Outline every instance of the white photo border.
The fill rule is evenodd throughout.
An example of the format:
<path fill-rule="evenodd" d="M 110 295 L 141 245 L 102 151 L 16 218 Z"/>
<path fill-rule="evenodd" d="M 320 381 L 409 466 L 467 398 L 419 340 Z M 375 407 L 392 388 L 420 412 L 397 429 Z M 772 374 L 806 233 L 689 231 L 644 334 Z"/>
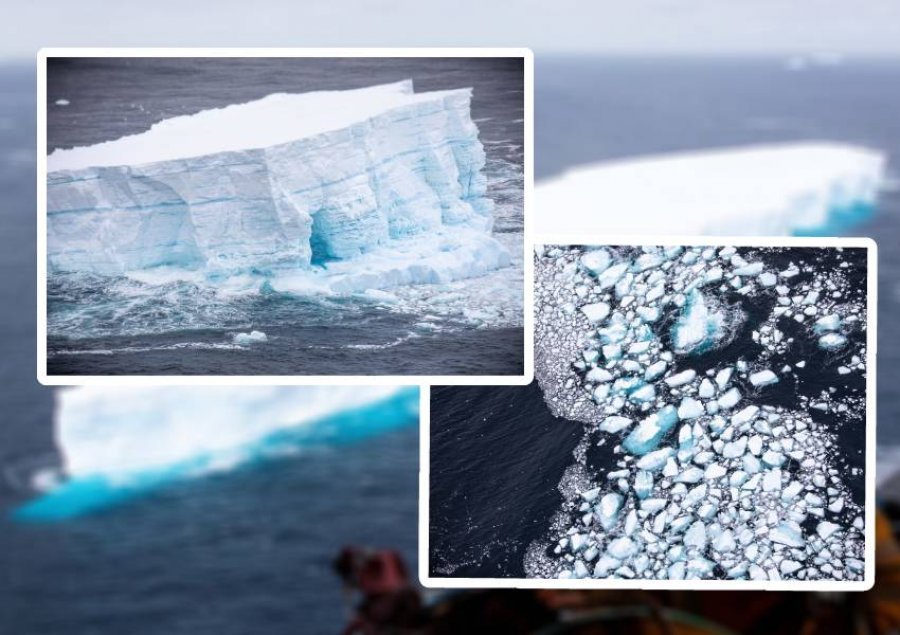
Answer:
<path fill-rule="evenodd" d="M 418 385 L 526 385 L 533 380 L 533 260 L 531 256 L 534 192 L 534 55 L 529 48 L 429 48 L 425 47 L 397 48 L 165 48 L 44 48 L 37 52 L 37 358 L 37 378 L 40 384 L 51 386 L 86 385 L 126 386 L 145 385 Z M 519 375 L 477 376 L 459 375 L 213 375 L 49 375 L 47 351 L 47 151 L 47 59 L 62 57 L 98 58 L 117 57 L 177 58 L 182 57 L 252 58 L 350 58 L 357 57 L 378 58 L 519 58 L 523 59 L 524 119 L 524 151 L 523 250 L 524 260 L 523 327 L 524 373 Z"/>
<path fill-rule="evenodd" d="M 419 548 L 418 555 L 419 582 L 427 588 L 446 589 L 481 588 L 556 589 L 733 590 L 798 591 L 865 591 L 871 589 L 875 581 L 876 399 L 877 319 L 877 243 L 869 238 L 731 237 L 659 237 L 614 235 L 604 236 L 543 235 L 536 237 L 535 248 L 540 245 L 619 246 L 809 247 L 832 248 L 866 248 L 867 254 L 866 420 L 865 493 L 865 556 L 864 577 L 862 581 L 821 581 L 684 580 L 566 579 L 510 578 L 470 578 L 432 577 L 429 572 L 430 552 L 429 540 L 430 508 L 430 388 L 423 385 L 420 394 Z"/>

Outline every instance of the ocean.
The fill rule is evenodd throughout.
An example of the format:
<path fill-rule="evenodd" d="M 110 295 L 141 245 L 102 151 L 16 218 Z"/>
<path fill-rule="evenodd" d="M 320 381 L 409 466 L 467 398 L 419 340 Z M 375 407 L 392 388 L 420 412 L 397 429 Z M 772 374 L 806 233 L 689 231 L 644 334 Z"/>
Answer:
<path fill-rule="evenodd" d="M 122 632 L 241 634 L 251 632 L 332 634 L 343 626 L 346 613 L 339 585 L 328 566 L 338 547 L 348 542 L 398 548 L 416 570 L 418 434 L 414 427 L 339 449 L 322 448 L 299 459 L 282 461 L 177 485 L 94 516 L 56 525 L 20 525 L 11 521 L 8 513 L 35 495 L 21 476 L 53 460 L 52 391 L 35 382 L 34 72 L 31 66 L 0 65 L 0 187 L 3 203 L 0 304 L 5 336 L 0 364 L 0 405 L 5 413 L 0 442 L 0 631 L 116 635 Z M 900 63 L 851 61 L 842 66 L 789 73 L 780 59 L 743 61 L 548 58 L 539 54 L 536 63 L 536 177 L 547 177 L 571 165 L 637 154 L 771 140 L 821 138 L 865 143 L 900 157 L 900 123 L 895 114 L 900 98 Z M 538 392 L 517 399 L 516 425 L 491 431 L 477 447 L 480 457 L 502 448 L 502 457 L 540 456 L 524 468 L 538 475 L 523 482 L 509 457 L 496 469 L 517 476 L 494 489 L 512 496 L 512 483 L 527 483 L 515 493 L 519 501 L 538 501 L 536 512 L 554 513 L 559 499 L 552 489 L 581 434 L 581 426 L 548 418 Z M 858 231 L 881 242 L 879 446 L 900 445 L 900 428 L 891 424 L 900 407 L 891 382 L 900 369 L 900 350 L 890 317 L 897 312 L 900 256 L 888 248 L 900 233 L 900 195 L 892 190 L 882 194 L 878 216 Z M 516 505 L 511 498 L 499 515 L 487 503 L 474 506 L 482 533 L 497 525 L 509 537 Z M 477 568 L 485 560 L 462 548 L 441 564 Z M 508 408 L 508 391 L 491 391 L 497 403 L 478 403 L 481 410 Z M 456 479 L 483 479 L 484 470 L 467 469 L 456 465 Z M 543 521 L 538 528 L 523 528 L 520 543 L 547 526 Z"/>
<path fill-rule="evenodd" d="M 512 252 L 513 265 L 485 276 L 443 285 L 417 285 L 396 291 L 400 299 L 307 296 L 270 292 L 231 294 L 224 300 L 217 287 L 176 280 L 155 284 L 119 276 L 51 275 L 48 286 L 48 373 L 63 375 L 168 374 L 263 375 L 521 375 L 524 340 L 521 299 L 523 219 L 523 71 L 520 59 L 440 58 L 425 62 L 414 59 L 208 59 L 109 59 L 53 60 L 48 69 L 48 150 L 89 145 L 141 132 L 162 119 L 254 100 L 273 93 L 357 88 L 412 78 L 417 92 L 465 87 L 473 87 L 472 113 L 487 155 L 488 196 L 496 202 L 495 236 Z M 264 331 L 268 341 L 247 346 L 235 345 L 234 336 L 252 330 Z M 509 298 L 499 315 L 487 315 L 485 307 L 505 294 Z"/>

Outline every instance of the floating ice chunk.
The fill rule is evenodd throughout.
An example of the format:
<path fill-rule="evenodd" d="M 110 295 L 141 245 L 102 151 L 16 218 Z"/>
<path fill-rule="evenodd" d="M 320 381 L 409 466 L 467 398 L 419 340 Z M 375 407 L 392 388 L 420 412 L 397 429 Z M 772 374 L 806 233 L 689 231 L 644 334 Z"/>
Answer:
<path fill-rule="evenodd" d="M 608 371 L 602 368 L 596 367 L 586 373 L 586 380 L 593 383 L 603 383 L 611 381 L 613 379 L 613 375 Z"/>
<path fill-rule="evenodd" d="M 695 521 L 690 527 L 685 534 L 683 542 L 688 547 L 692 547 L 700 551 L 704 550 L 707 544 L 707 533 L 705 524 L 701 521 Z"/>
<path fill-rule="evenodd" d="M 799 494 L 802 490 L 802 484 L 798 481 L 794 480 L 787 486 L 783 489 L 781 497 L 782 500 L 787 502 L 795 499 Z"/>
<path fill-rule="evenodd" d="M 732 425 L 739 426 L 752 420 L 758 413 L 760 409 L 756 406 L 750 405 L 739 411 L 731 417 Z"/>
<path fill-rule="evenodd" d="M 721 453 L 724 458 L 739 458 L 744 454 L 747 444 L 747 437 L 743 436 L 736 440 L 726 443 L 723 448 Z"/>
<path fill-rule="evenodd" d="M 730 382 L 731 377 L 733 373 L 733 368 L 727 367 L 716 373 L 715 380 L 717 385 L 720 390 L 724 390 Z"/>
<path fill-rule="evenodd" d="M 638 273 L 657 267 L 664 262 L 663 256 L 657 253 L 645 253 L 638 257 L 633 263 L 631 268 L 634 272 Z"/>
<path fill-rule="evenodd" d="M 644 322 L 650 323 L 654 322 L 659 319 L 660 315 L 659 309 L 652 307 L 647 307 L 641 306 L 636 309 L 637 313 Z"/>
<path fill-rule="evenodd" d="M 727 529 L 713 539 L 713 549 L 719 552 L 728 552 L 732 551 L 737 547 L 734 538 L 733 533 L 731 529 Z"/>
<path fill-rule="evenodd" d="M 248 333 L 241 332 L 234 335 L 233 339 L 234 343 L 243 346 L 258 343 L 267 342 L 268 339 L 265 333 L 257 330 L 254 330 Z"/>
<path fill-rule="evenodd" d="M 779 380 L 778 376 L 770 370 L 766 369 L 752 374 L 749 376 L 749 380 L 752 385 L 759 387 L 770 385 L 778 382 Z"/>
<path fill-rule="evenodd" d="M 838 314 L 832 313 L 818 319 L 814 325 L 814 330 L 818 333 L 824 333 L 830 331 L 837 331 L 841 326 L 841 319 Z"/>
<path fill-rule="evenodd" d="M 612 540 L 609 544 L 607 551 L 608 554 L 616 559 L 623 560 L 633 555 L 637 552 L 638 546 L 631 538 L 625 536 Z"/>
<path fill-rule="evenodd" d="M 651 385 L 647 384 L 635 390 L 629 395 L 629 399 L 636 402 L 643 402 L 652 401 L 656 396 L 655 388 Z"/>
<path fill-rule="evenodd" d="M 682 504 L 685 509 L 689 509 L 697 505 L 706 497 L 708 489 L 706 484 L 704 483 L 693 487 L 685 496 L 682 502 Z"/>
<path fill-rule="evenodd" d="M 633 420 L 629 418 L 621 416 L 609 416 L 597 427 L 602 431 L 610 433 L 617 433 L 628 428 L 632 425 Z"/>
<path fill-rule="evenodd" d="M 610 253 L 604 249 L 596 249 L 583 254 L 580 260 L 583 267 L 594 275 L 598 275 L 607 269 L 610 265 L 612 261 Z"/>
<path fill-rule="evenodd" d="M 610 312 L 610 307 L 607 303 L 599 302 L 582 306 L 581 310 L 591 323 L 598 323 L 607 317 Z"/>
<path fill-rule="evenodd" d="M 608 268 L 602 272 L 597 276 L 598 282 L 598 286 L 602 291 L 613 286 L 614 286 L 625 273 L 628 267 L 628 263 L 619 263 Z"/>
<path fill-rule="evenodd" d="M 604 529 L 609 530 L 615 525 L 624 500 L 621 495 L 614 493 L 609 493 L 603 496 L 596 510 L 598 519 Z"/>
<path fill-rule="evenodd" d="M 689 295 L 683 311 L 672 329 L 672 340 L 675 351 L 681 353 L 702 353 L 716 345 L 726 335 L 726 316 L 722 311 L 709 306 L 705 297 L 698 291 L 694 290 Z"/>
<path fill-rule="evenodd" d="M 727 469 L 721 465 L 714 463 L 707 466 L 704 473 L 704 477 L 707 481 L 711 481 L 719 479 L 727 474 Z"/>
<path fill-rule="evenodd" d="M 575 577 L 580 579 L 589 577 L 590 574 L 586 566 L 583 561 L 579 560 L 575 562 L 574 569 L 574 573 Z"/>
<path fill-rule="evenodd" d="M 846 337 L 837 333 L 827 333 L 819 338 L 818 343 L 821 348 L 828 350 L 832 350 L 842 348 L 847 342 Z"/>
<path fill-rule="evenodd" d="M 741 392 L 736 388 L 732 388 L 725 393 L 716 401 L 721 409 L 732 409 L 741 399 Z"/>
<path fill-rule="evenodd" d="M 675 481 L 677 482 L 693 484 L 699 482 L 703 479 L 704 473 L 702 469 L 695 467 L 690 467 L 675 477 Z"/>
<path fill-rule="evenodd" d="M 782 474 L 780 469 L 773 469 L 768 471 L 767 471 L 763 477 L 762 484 L 762 490 L 768 492 L 779 491 L 781 488 L 781 484 Z"/>
<path fill-rule="evenodd" d="M 792 521 L 783 521 L 775 527 L 769 530 L 768 535 L 770 539 L 774 542 L 788 546 L 797 548 L 805 546 L 805 543 L 800 525 Z"/>
<path fill-rule="evenodd" d="M 701 382 L 698 391 L 698 395 L 702 398 L 707 399 L 712 398 L 715 394 L 716 390 L 712 382 L 708 378 L 704 378 Z"/>
<path fill-rule="evenodd" d="M 659 360 L 650 365 L 645 371 L 644 376 L 645 381 L 651 381 L 661 376 L 665 372 L 667 365 L 665 361 Z"/>
<path fill-rule="evenodd" d="M 626 438 L 622 444 L 623 448 L 632 454 L 643 455 L 656 449 L 662 439 L 674 426 L 678 420 L 677 410 L 671 405 L 663 408 L 639 422 L 637 426 Z"/>
<path fill-rule="evenodd" d="M 676 387 L 692 382 L 696 376 L 696 370 L 688 369 L 681 372 L 670 376 L 665 379 L 665 383 L 671 387 Z"/>
<path fill-rule="evenodd" d="M 690 397 L 686 397 L 681 402 L 677 411 L 678 417 L 683 420 L 690 420 L 702 416 L 705 412 L 703 404 L 699 401 Z"/>
<path fill-rule="evenodd" d="M 739 267 L 733 270 L 733 274 L 740 276 L 756 276 L 763 272 L 764 265 L 762 262 L 754 262 Z"/>
<path fill-rule="evenodd" d="M 777 285 L 777 278 L 775 274 L 769 272 L 765 272 L 758 275 L 758 280 L 761 286 L 766 287 L 771 287 Z"/>
<path fill-rule="evenodd" d="M 674 453 L 674 449 L 666 447 L 646 454 L 637 461 L 637 466 L 639 469 L 652 472 L 661 470 L 665 465 L 667 461 Z"/>
<path fill-rule="evenodd" d="M 836 531 L 840 530 L 840 526 L 836 524 L 826 521 L 821 521 L 817 526 L 816 530 L 819 536 L 824 540 L 828 540 Z"/>
<path fill-rule="evenodd" d="M 56 106 L 62 106 L 62 107 L 70 105 L 70 101 L 69 100 L 64 98 L 59 98 L 61 99 L 57 99 L 54 103 Z"/>
<path fill-rule="evenodd" d="M 653 484 L 653 477 L 652 473 L 642 470 L 636 474 L 633 487 L 636 495 L 641 499 L 645 499 L 652 492 Z"/>

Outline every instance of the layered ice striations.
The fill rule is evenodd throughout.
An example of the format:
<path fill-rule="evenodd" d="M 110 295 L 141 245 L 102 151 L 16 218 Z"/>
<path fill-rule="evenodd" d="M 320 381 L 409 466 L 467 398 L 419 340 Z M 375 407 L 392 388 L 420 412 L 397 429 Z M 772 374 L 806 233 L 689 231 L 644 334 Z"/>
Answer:
<path fill-rule="evenodd" d="M 553 210 L 537 216 L 538 230 L 545 233 L 646 234 L 650 227 L 655 235 L 836 235 L 873 214 L 887 159 L 883 153 L 863 147 L 834 143 L 808 142 L 699 151 L 632 159 L 575 168 L 540 184 L 537 189 L 538 210 Z"/>
<path fill-rule="evenodd" d="M 328 287 L 332 279 L 319 268 L 337 265 L 338 291 L 354 291 L 413 283 L 443 282 L 482 273 L 509 264 L 509 251 L 491 237 L 493 203 L 486 195 L 485 154 L 470 114 L 471 89 L 414 94 L 411 80 L 356 90 L 271 95 L 260 100 L 162 121 L 144 133 L 89 147 L 55 151 L 48 157 L 48 270 L 54 272 L 84 272 L 113 275 L 150 271 L 200 272 L 209 277 L 246 272 L 276 273 L 314 271 L 319 277 L 289 286 L 309 288 Z"/>
<path fill-rule="evenodd" d="M 862 580 L 864 575 L 865 525 L 862 508 L 854 499 L 852 482 L 862 477 L 844 453 L 835 426 L 857 426 L 863 435 L 866 396 L 854 387 L 842 393 L 835 387 L 853 381 L 857 387 L 866 371 L 866 299 L 858 281 L 865 276 L 863 250 L 813 249 L 682 247 L 592 247 L 547 245 L 535 249 L 535 375 L 552 413 L 586 424 L 585 445 L 611 447 L 609 463 L 596 468 L 582 447 L 559 487 L 565 502 L 550 529 L 549 544 L 538 542 L 529 549 L 524 566 L 529 577 L 554 578 L 808 580 Z M 800 390 L 808 372 L 815 373 L 808 390 Z M 806 355 L 813 355 L 815 369 L 807 370 Z M 784 403 L 784 385 L 795 401 Z M 830 371 L 834 384 L 820 385 Z"/>

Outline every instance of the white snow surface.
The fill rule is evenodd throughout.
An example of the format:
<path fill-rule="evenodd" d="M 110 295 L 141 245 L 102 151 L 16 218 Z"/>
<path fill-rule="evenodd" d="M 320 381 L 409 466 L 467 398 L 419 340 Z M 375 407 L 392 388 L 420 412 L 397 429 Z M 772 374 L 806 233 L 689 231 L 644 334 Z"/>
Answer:
<path fill-rule="evenodd" d="M 827 142 L 806 142 L 752 146 L 678 153 L 607 162 L 573 168 L 559 176 L 540 183 L 536 189 L 536 224 L 538 233 L 583 235 L 648 234 L 786 235 L 826 231 L 838 218 L 850 216 L 874 205 L 883 180 L 886 158 L 883 153 L 863 147 Z"/>

